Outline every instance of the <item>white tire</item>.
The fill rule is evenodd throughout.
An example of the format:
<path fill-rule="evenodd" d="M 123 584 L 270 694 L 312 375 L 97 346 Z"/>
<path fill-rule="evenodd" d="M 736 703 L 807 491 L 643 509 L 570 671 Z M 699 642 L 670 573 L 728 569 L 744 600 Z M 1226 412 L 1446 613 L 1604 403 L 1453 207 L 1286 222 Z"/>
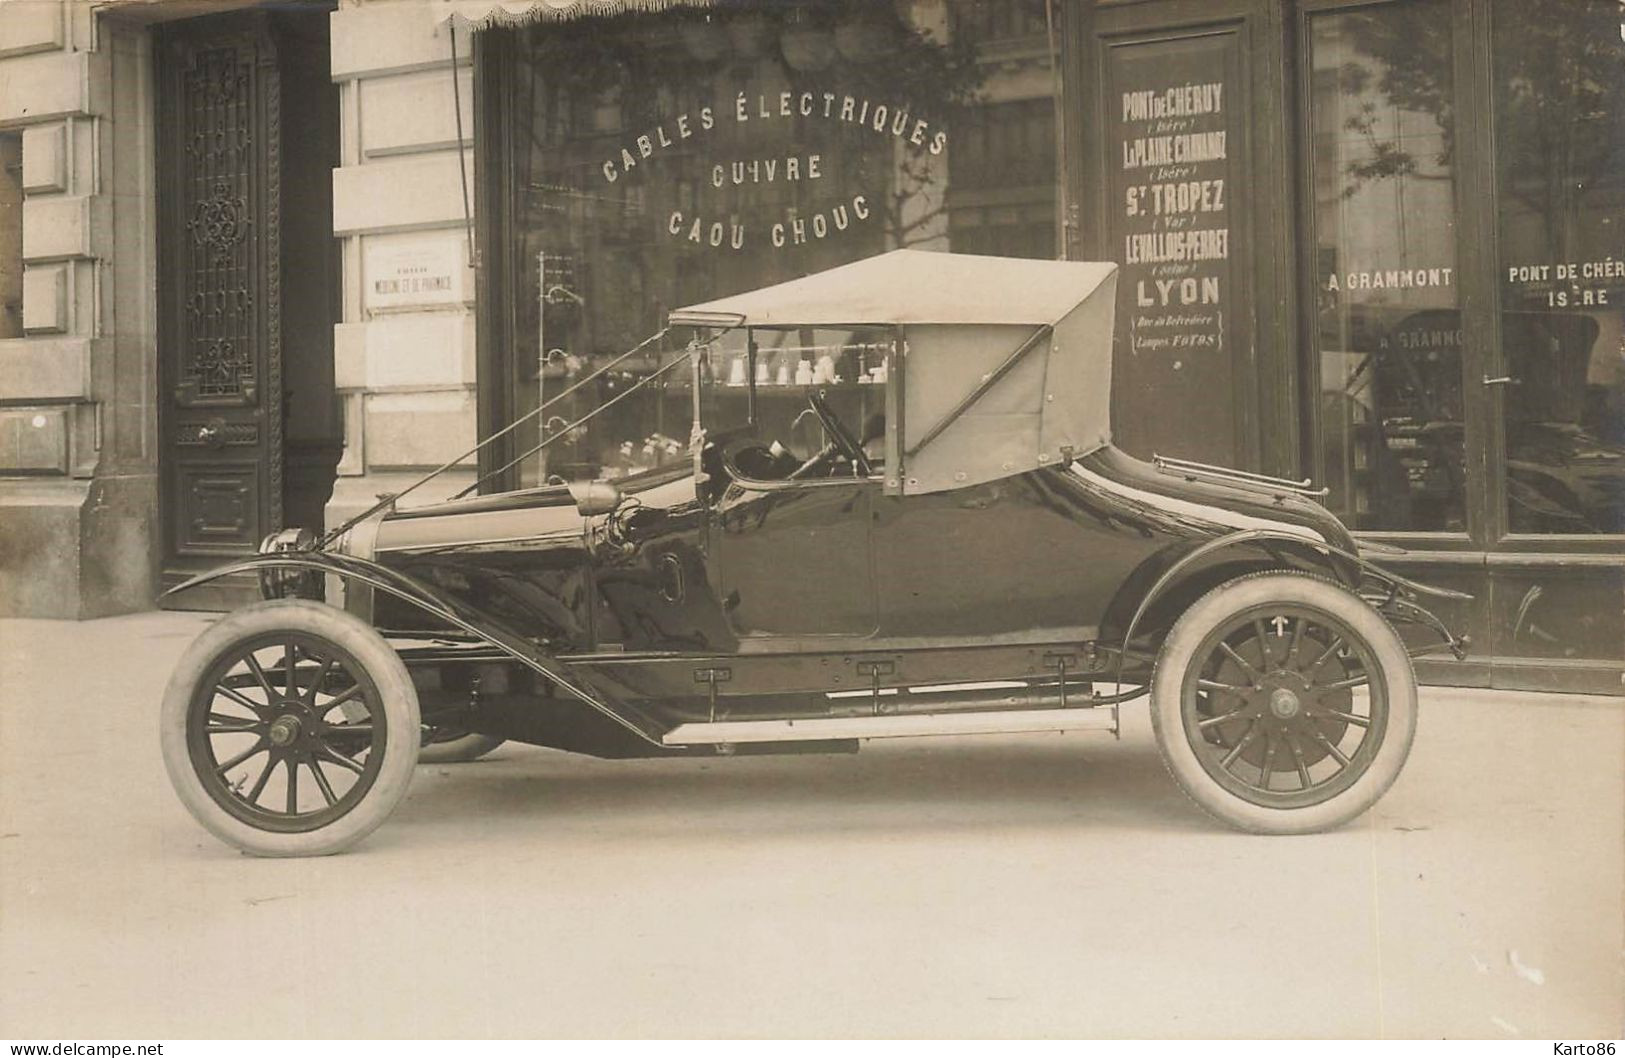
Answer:
<path fill-rule="evenodd" d="M 1368 810 L 1395 781 L 1409 753 L 1417 722 L 1417 688 L 1409 656 L 1391 625 L 1358 595 L 1326 579 L 1290 572 L 1264 572 L 1233 579 L 1209 591 L 1179 618 L 1162 646 L 1153 675 L 1150 700 L 1154 732 L 1169 771 L 1184 791 L 1208 814 L 1243 831 L 1273 834 L 1307 833 L 1338 827 Z"/>
<path fill-rule="evenodd" d="M 266 856 L 328 855 L 351 846 L 379 826 L 406 794 L 419 753 L 420 721 L 416 691 L 400 657 L 373 628 L 353 615 L 318 602 L 282 598 L 257 604 L 226 616 L 203 633 L 183 654 L 164 696 L 160 733 L 163 758 L 174 790 L 192 815 L 216 837 L 246 852 Z"/>

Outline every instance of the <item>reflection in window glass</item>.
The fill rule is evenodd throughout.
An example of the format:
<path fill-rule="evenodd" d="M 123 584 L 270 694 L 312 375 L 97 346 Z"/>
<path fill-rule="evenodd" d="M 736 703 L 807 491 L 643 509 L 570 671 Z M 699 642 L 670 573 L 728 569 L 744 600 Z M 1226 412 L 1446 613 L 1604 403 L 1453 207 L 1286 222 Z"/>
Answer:
<path fill-rule="evenodd" d="M 969 109 L 958 124 L 955 149 L 950 158 L 951 236 L 955 252 L 1038 258 L 1053 258 L 1055 246 L 1055 146 L 1053 104 L 1047 99 L 993 103 Z"/>
<path fill-rule="evenodd" d="M 1353 527 L 1366 530 L 1464 531 L 1465 515 L 1459 300 L 1454 246 L 1453 129 L 1449 4 L 1423 1 L 1313 16 L 1309 67 L 1316 288 L 1314 347 L 1318 360 L 1319 478 L 1331 490 L 1327 503 Z"/>
<path fill-rule="evenodd" d="M 748 433 L 764 445 L 776 444 L 799 462 L 812 458 L 830 443 L 831 435 L 810 403 L 815 394 L 821 398 L 835 425 L 844 429 L 846 436 L 863 447 L 872 465 L 878 466 L 883 458 L 885 397 L 892 333 L 885 328 L 807 329 L 758 328 L 750 330 L 747 348 L 726 353 L 715 363 L 713 375 L 722 388 L 716 416 L 703 422 L 708 432 L 735 433 L 748 425 Z M 752 410 L 748 424 L 745 410 L 747 399 Z"/>
<path fill-rule="evenodd" d="M 1621 39 L 1622 10 L 1616 0 L 1503 0 L 1494 6 L 1495 119 L 1500 245 L 1501 340 L 1508 383 L 1503 400 L 1509 529 L 1516 533 L 1625 533 L 1625 40 Z"/>
<path fill-rule="evenodd" d="M 786 280 L 895 248 L 1051 255 L 1054 247 L 1054 124 L 1042 5 L 1029 0 L 981 0 L 975 4 L 893 5 L 861 0 L 628 14 L 492 31 L 510 88 L 505 117 L 512 148 L 509 246 L 514 414 L 520 415 L 659 329 L 670 309 Z M 523 464 L 521 483 L 589 474 L 625 475 L 685 457 L 691 396 L 678 371 L 670 384 L 640 391 Z M 547 419 L 557 430 L 677 354 L 672 344 L 554 406 Z M 966 7 L 1002 33 L 998 65 L 981 61 L 985 40 L 958 29 Z M 994 187 L 993 151 L 1019 170 L 1021 186 Z M 773 362 L 765 386 L 779 385 L 780 364 Z M 517 450 L 537 443 L 533 430 Z"/>

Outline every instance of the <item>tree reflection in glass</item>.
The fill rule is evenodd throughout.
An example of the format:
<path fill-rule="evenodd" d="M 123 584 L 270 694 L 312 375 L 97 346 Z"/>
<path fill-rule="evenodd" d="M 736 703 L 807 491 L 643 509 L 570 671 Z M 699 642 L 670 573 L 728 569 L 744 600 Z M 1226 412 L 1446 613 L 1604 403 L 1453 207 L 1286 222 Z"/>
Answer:
<path fill-rule="evenodd" d="M 949 250 L 967 203 L 948 196 L 950 146 L 957 146 L 964 112 L 978 108 L 988 66 L 977 61 L 978 40 L 952 32 L 946 9 L 900 9 L 864 0 L 628 12 L 609 18 L 549 21 L 490 32 L 484 45 L 504 80 L 501 162 L 511 195 L 501 253 L 511 281 L 511 414 L 518 417 L 658 329 L 669 309 L 804 275 L 899 246 Z M 521 466 L 519 481 L 529 485 L 550 477 L 631 476 L 686 461 L 691 394 L 685 374 L 675 372 L 669 382 L 641 389 Z M 558 429 L 626 391 L 679 353 L 670 342 L 561 401 L 548 421 Z M 539 437 L 527 426 L 515 441 L 520 452 L 534 446 Z M 1048 176 L 1044 217 L 1054 216 Z M 998 9 L 1031 0 L 999 0 Z M 764 385 L 779 384 L 776 366 Z"/>
<path fill-rule="evenodd" d="M 1616 0 L 1500 0 L 1494 6 L 1495 132 L 1500 259 L 1501 342 L 1507 382 L 1502 407 L 1505 441 L 1508 529 L 1514 533 L 1625 533 L 1625 41 L 1621 35 L 1622 10 Z"/>
<path fill-rule="evenodd" d="M 1330 487 L 1329 504 L 1355 528 L 1457 532 L 1465 530 L 1465 479 L 1462 440 L 1460 328 L 1455 250 L 1454 111 L 1451 93 L 1451 24 L 1447 2 L 1393 4 L 1311 16 L 1309 69 L 1312 140 L 1311 175 L 1317 299 L 1314 335 L 1318 362 L 1319 465 L 1315 476 Z"/>

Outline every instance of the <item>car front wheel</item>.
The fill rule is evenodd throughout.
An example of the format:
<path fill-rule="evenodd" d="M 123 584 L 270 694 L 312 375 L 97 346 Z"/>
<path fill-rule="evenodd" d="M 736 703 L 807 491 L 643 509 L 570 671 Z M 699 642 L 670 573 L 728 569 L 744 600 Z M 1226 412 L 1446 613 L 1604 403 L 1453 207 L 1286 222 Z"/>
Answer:
<path fill-rule="evenodd" d="M 320 603 L 295 598 L 260 603 L 226 616 L 203 633 L 186 651 L 167 689 L 161 713 L 161 745 L 168 776 L 185 807 L 212 834 L 246 852 L 267 856 L 321 855 L 341 851 L 377 828 L 405 795 L 418 755 L 421 723 L 415 688 L 399 656 L 374 629 L 354 616 Z"/>
<path fill-rule="evenodd" d="M 1417 690 L 1409 655 L 1388 622 L 1358 595 L 1325 579 L 1290 572 L 1268 572 L 1239 577 L 1210 591 L 1182 614 L 1162 646 L 1152 681 L 1151 712 L 1156 738 L 1172 777 L 1201 808 L 1223 822 L 1247 831 L 1276 834 L 1315 832 L 1339 826 L 1369 809 L 1395 780 L 1409 752 L 1416 726 Z"/>

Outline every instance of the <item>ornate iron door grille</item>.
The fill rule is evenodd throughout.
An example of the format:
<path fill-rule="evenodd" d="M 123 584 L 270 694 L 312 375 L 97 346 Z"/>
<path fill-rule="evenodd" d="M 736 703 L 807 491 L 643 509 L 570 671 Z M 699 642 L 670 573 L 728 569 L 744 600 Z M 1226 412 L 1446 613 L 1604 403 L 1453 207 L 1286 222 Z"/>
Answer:
<path fill-rule="evenodd" d="M 258 13 L 206 17 L 168 25 L 158 33 L 158 122 L 160 359 L 168 401 L 163 414 L 167 531 L 166 573 L 250 549 L 282 523 L 283 404 L 280 337 L 280 83 L 277 48 L 269 20 Z"/>

